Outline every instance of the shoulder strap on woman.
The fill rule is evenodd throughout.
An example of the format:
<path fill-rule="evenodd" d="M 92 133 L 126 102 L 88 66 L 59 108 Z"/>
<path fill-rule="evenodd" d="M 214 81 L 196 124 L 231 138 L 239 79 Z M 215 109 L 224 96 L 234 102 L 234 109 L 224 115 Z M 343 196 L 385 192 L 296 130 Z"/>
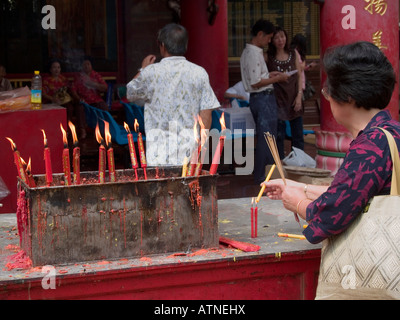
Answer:
<path fill-rule="evenodd" d="M 387 138 L 389 144 L 393 165 L 392 176 L 391 187 L 391 191 L 390 195 L 400 195 L 400 162 L 399 153 L 396 142 L 391 133 L 384 129 L 379 127 L 374 127 L 383 131 L 385 134 Z"/>

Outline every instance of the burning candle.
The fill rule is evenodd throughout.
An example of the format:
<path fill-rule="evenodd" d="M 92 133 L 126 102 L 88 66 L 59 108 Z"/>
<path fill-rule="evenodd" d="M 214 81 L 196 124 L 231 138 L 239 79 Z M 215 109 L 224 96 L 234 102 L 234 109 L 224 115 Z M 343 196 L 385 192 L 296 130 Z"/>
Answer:
<path fill-rule="evenodd" d="M 223 132 L 226 128 L 225 123 L 224 114 L 223 112 L 220 119 L 221 127 L 221 135 L 219 139 L 219 142 L 215 151 L 210 169 L 210 174 L 212 175 L 217 173 L 218 165 L 219 165 L 224 145 L 225 139 L 226 138 L 223 134 Z"/>
<path fill-rule="evenodd" d="M 185 156 L 183 163 L 182 170 L 182 175 L 180 176 L 185 177 L 187 176 L 188 163 L 189 161 L 188 157 Z"/>
<path fill-rule="evenodd" d="M 27 176 L 26 175 L 21 158 L 19 151 L 17 149 L 16 145 L 13 141 L 12 139 L 7 137 L 6 140 L 7 138 L 10 142 L 14 157 L 14 162 L 16 166 L 18 174 L 21 180 L 28 184 Z"/>
<path fill-rule="evenodd" d="M 68 145 L 67 135 L 61 123 L 60 122 L 60 127 L 63 137 L 63 141 L 64 147 L 62 155 L 62 160 L 64 176 L 65 185 L 69 186 L 72 184 L 71 180 L 70 161 Z"/>
<path fill-rule="evenodd" d="M 41 132 L 42 130 L 44 141 L 44 159 L 45 163 L 46 179 L 47 186 L 50 186 L 53 181 L 52 172 L 51 158 L 50 154 L 50 150 L 47 143 L 47 138 L 44 130 L 42 128 Z"/>
<path fill-rule="evenodd" d="M 129 126 L 128 124 L 124 122 L 124 127 L 127 132 L 128 142 L 130 154 L 131 161 L 132 167 L 135 171 L 135 176 L 137 181 L 138 179 L 137 168 L 139 167 L 137 159 L 135 147 L 134 143 L 133 136 L 130 131 Z"/>
<path fill-rule="evenodd" d="M 135 119 L 134 128 L 138 135 L 138 140 L 139 154 L 141 166 L 143 168 L 144 172 L 145 180 L 147 180 L 147 174 L 146 170 L 147 166 L 146 156 L 145 154 L 144 145 L 142 137 L 142 135 L 139 130 L 139 125 L 137 119 Z"/>
<path fill-rule="evenodd" d="M 195 117 L 195 121 L 193 129 L 194 138 L 196 143 L 195 142 L 195 147 L 192 153 L 190 161 L 190 164 L 188 168 L 187 176 L 192 176 L 195 174 L 195 170 L 198 162 L 199 155 L 201 151 L 201 146 L 199 141 L 197 125 L 198 121 L 197 117 Z"/>
<path fill-rule="evenodd" d="M 109 130 L 109 123 L 106 121 L 104 121 L 105 125 L 105 138 L 107 149 L 108 168 L 109 170 L 109 178 L 110 182 L 116 182 L 116 176 L 115 167 L 114 154 L 113 149 L 111 143 L 112 137 Z"/>
<path fill-rule="evenodd" d="M 31 188 L 35 188 L 36 186 L 36 184 L 32 175 L 31 170 L 31 157 L 29 157 L 29 159 L 26 169 L 26 173 L 29 185 Z"/>
<path fill-rule="evenodd" d="M 106 156 L 106 151 L 104 145 L 104 141 L 101 136 L 98 124 L 97 125 L 95 131 L 96 139 L 99 144 L 100 144 L 99 149 L 99 172 L 98 176 L 99 178 L 99 183 L 103 184 L 105 181 L 105 176 Z"/>
<path fill-rule="evenodd" d="M 78 146 L 78 140 L 76 132 L 75 127 L 71 121 L 70 120 L 68 124 L 72 133 L 74 146 L 73 153 L 73 172 L 74 184 L 79 185 L 80 183 L 80 149 Z"/>
<path fill-rule="evenodd" d="M 201 130 L 200 129 L 201 142 L 201 146 L 199 149 L 199 157 L 195 172 L 195 174 L 193 175 L 197 176 L 201 175 L 202 168 L 206 154 L 207 147 L 206 146 L 207 139 L 208 135 L 208 130 L 206 130 L 203 122 L 202 121 L 201 117 L 200 116 L 198 117 Z"/>

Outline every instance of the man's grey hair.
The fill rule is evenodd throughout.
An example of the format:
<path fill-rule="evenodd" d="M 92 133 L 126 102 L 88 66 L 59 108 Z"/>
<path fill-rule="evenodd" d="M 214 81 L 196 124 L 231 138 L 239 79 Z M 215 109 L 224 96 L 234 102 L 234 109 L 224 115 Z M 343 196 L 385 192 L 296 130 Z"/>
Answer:
<path fill-rule="evenodd" d="M 158 37 L 157 39 L 160 45 L 164 44 L 165 48 L 169 54 L 177 56 L 182 56 L 186 53 L 188 42 L 188 34 L 185 28 L 179 24 L 171 23 L 162 28 L 158 33 Z"/>

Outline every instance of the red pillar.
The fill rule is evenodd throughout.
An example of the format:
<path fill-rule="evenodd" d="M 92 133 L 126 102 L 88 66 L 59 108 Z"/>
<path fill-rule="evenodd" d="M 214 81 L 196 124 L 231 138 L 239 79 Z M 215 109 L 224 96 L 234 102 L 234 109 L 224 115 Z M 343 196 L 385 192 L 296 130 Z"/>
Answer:
<path fill-rule="evenodd" d="M 399 44 L 398 21 L 399 2 L 390 0 L 372 1 L 325 0 L 321 5 L 320 13 L 320 50 L 321 58 L 329 47 L 351 43 L 357 41 L 368 41 L 377 45 L 386 55 L 393 66 L 398 79 L 399 61 Z M 335 174 L 343 159 L 343 155 L 349 149 L 349 144 L 353 138 L 344 127 L 338 124 L 333 118 L 329 102 L 321 97 L 320 117 L 321 125 L 316 131 L 317 159 L 317 167 L 331 170 Z M 394 119 L 399 120 L 399 100 L 398 85 L 396 85 L 390 104 L 387 108 Z M 326 80 L 326 74 L 321 70 L 321 88 Z"/>
<path fill-rule="evenodd" d="M 227 0 L 218 0 L 214 1 L 218 7 L 218 11 L 212 24 L 209 23 L 209 16 L 207 10 L 210 1 L 204 0 L 181 0 L 181 23 L 187 29 L 189 36 L 188 50 L 186 56 L 188 60 L 205 68 L 209 76 L 211 85 L 219 101 L 223 101 L 223 95 L 229 85 L 228 76 L 228 33 L 227 10 Z"/>

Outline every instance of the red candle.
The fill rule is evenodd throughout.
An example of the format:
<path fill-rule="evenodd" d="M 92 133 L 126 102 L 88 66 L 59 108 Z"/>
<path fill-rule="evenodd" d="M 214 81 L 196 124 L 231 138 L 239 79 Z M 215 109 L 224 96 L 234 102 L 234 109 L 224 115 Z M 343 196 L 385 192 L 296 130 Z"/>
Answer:
<path fill-rule="evenodd" d="M 251 238 L 254 238 L 254 198 L 252 198 L 251 209 Z"/>
<path fill-rule="evenodd" d="M 114 154 L 113 149 L 111 143 L 112 137 L 109 130 L 109 123 L 106 121 L 104 121 L 105 125 L 105 137 L 107 149 L 108 168 L 109 170 L 109 178 L 110 182 L 116 182 L 116 176 L 115 167 Z"/>
<path fill-rule="evenodd" d="M 60 128 L 62 132 L 63 137 L 63 141 L 64 147 L 62 155 L 62 160 L 64 176 L 65 185 L 69 186 L 72 184 L 71 180 L 70 161 L 68 145 L 67 136 L 66 132 L 63 127 L 61 123 L 60 124 Z"/>
<path fill-rule="evenodd" d="M 258 208 L 256 205 L 254 215 L 255 215 L 254 220 L 255 220 L 254 225 L 254 237 L 257 238 L 258 232 Z"/>
<path fill-rule="evenodd" d="M 99 171 L 98 175 L 99 179 L 99 183 L 103 184 L 105 181 L 105 176 L 106 156 L 106 151 L 104 146 L 104 142 L 101 136 L 100 131 L 98 125 L 97 125 L 95 130 L 96 138 L 96 139 L 100 145 L 99 150 Z"/>
<path fill-rule="evenodd" d="M 112 147 L 109 147 L 107 151 L 107 155 L 109 172 L 109 176 L 110 182 L 116 182 L 116 178 L 115 165 L 113 149 Z"/>
<path fill-rule="evenodd" d="M 69 126 L 72 133 L 74 146 L 73 153 L 73 174 L 74 184 L 79 185 L 80 183 L 80 149 L 78 146 L 78 141 L 76 132 L 75 127 L 72 123 L 73 122 L 69 121 Z"/>
<path fill-rule="evenodd" d="M 19 151 L 17 149 L 16 145 L 11 138 L 5 138 L 8 139 L 10 141 L 12 150 L 13 151 L 14 161 L 15 164 L 17 169 L 18 175 L 22 181 L 29 185 L 28 182 L 26 175 L 21 159 Z"/>
<path fill-rule="evenodd" d="M 145 180 L 147 180 L 147 174 L 146 170 L 147 166 L 146 156 L 145 154 L 144 145 L 142 137 L 142 135 L 139 131 L 139 125 L 137 121 L 137 119 L 135 119 L 135 125 L 134 123 L 135 130 L 138 134 L 138 142 L 139 154 L 141 166 L 143 168 L 144 172 Z"/>
<path fill-rule="evenodd" d="M 128 124 L 124 122 L 124 126 L 127 132 L 128 142 L 132 167 L 135 171 L 135 176 L 137 181 L 138 179 L 137 168 L 139 167 L 137 159 L 135 147 L 134 143 L 133 136 L 130 131 Z"/>
<path fill-rule="evenodd" d="M 201 147 L 199 150 L 199 158 L 198 163 L 196 167 L 195 174 L 195 176 L 197 176 L 201 175 L 203 165 L 207 150 L 207 146 L 206 144 L 208 136 L 208 130 L 206 130 L 204 125 L 200 116 L 198 117 L 201 128 L 200 132 L 201 138 Z"/>
<path fill-rule="evenodd" d="M 201 146 L 197 147 L 197 143 L 196 145 L 196 148 L 193 150 L 191 158 L 189 167 L 188 168 L 187 176 L 191 176 L 195 175 L 196 168 L 198 164 L 198 160 L 201 149 Z"/>
<path fill-rule="evenodd" d="M 196 117 L 193 119 L 195 120 L 193 129 L 193 133 L 195 142 L 196 142 L 195 147 L 192 153 L 190 161 L 190 164 L 188 168 L 187 176 L 192 176 L 196 173 L 195 172 L 198 162 L 199 155 L 201 150 L 201 146 L 199 142 L 197 125 L 198 121 L 198 118 Z"/>
<path fill-rule="evenodd" d="M 47 140 L 46 135 L 44 130 L 42 128 L 41 132 L 42 131 L 44 139 L 44 159 L 45 163 L 46 179 L 47 186 L 50 186 L 53 181 L 52 173 L 52 169 L 51 160 L 50 150 L 47 144 Z"/>
<path fill-rule="evenodd" d="M 31 188 L 35 188 L 36 186 L 36 184 L 33 177 L 31 173 L 31 158 L 30 156 L 27 167 L 26 168 L 26 173 L 29 184 L 29 185 Z"/>
<path fill-rule="evenodd" d="M 220 119 L 221 129 L 221 137 L 220 135 L 219 141 L 212 160 L 212 164 L 211 164 L 209 173 L 212 175 L 217 173 L 218 166 L 222 155 L 223 147 L 224 149 L 225 136 L 222 135 L 223 132 L 226 128 L 225 124 L 224 113 L 223 112 Z"/>
<path fill-rule="evenodd" d="M 212 162 L 210 169 L 210 174 L 213 175 L 217 173 L 218 166 L 220 162 L 220 157 L 221 159 L 222 152 L 224 145 L 225 140 L 225 136 L 221 136 L 219 139 L 219 142 L 216 149 L 213 157 Z"/>

